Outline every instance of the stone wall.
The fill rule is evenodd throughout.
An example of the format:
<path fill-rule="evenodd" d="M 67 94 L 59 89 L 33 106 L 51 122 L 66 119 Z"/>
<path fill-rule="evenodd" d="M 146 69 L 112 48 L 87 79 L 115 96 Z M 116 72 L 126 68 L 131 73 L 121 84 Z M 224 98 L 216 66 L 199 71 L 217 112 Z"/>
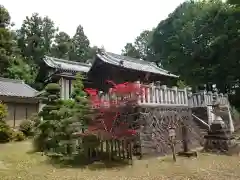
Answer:
<path fill-rule="evenodd" d="M 140 142 L 143 155 L 164 155 L 168 154 L 172 151 L 169 146 L 169 136 L 168 127 L 173 125 L 176 129 L 176 152 L 182 151 L 182 142 L 183 138 L 182 131 L 183 124 L 187 127 L 188 133 L 188 140 L 189 148 L 199 147 L 203 141 L 203 137 L 201 135 L 201 130 L 192 118 L 191 109 L 184 107 L 174 108 L 176 107 L 155 107 L 151 108 L 139 108 L 139 121 L 142 126 L 139 134 Z"/>

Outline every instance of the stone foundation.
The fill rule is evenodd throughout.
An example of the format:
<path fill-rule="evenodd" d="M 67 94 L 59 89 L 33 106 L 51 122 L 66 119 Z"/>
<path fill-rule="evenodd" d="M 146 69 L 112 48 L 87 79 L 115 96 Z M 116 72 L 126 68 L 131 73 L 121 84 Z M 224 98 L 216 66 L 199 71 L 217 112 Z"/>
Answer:
<path fill-rule="evenodd" d="M 139 121 L 143 127 L 139 131 L 139 143 L 141 147 L 141 151 L 143 155 L 155 155 L 159 156 L 169 154 L 171 153 L 171 149 L 169 145 L 169 134 L 168 129 L 169 125 L 174 125 L 176 133 L 176 142 L 175 149 L 177 153 L 183 151 L 183 134 L 182 123 L 187 129 L 187 142 L 189 149 L 194 148 L 201 146 L 201 142 L 205 139 L 201 135 L 201 130 L 196 124 L 191 115 L 191 109 L 184 107 L 178 107 L 180 108 L 172 107 L 156 107 L 152 108 L 139 108 Z"/>
<path fill-rule="evenodd" d="M 217 152 L 229 154 L 232 154 L 240 152 L 240 149 L 237 144 L 235 139 L 234 138 L 231 133 L 225 125 L 220 122 L 215 121 L 210 127 L 210 132 L 209 130 L 208 135 L 204 136 L 205 140 L 204 150 L 208 152 Z"/>

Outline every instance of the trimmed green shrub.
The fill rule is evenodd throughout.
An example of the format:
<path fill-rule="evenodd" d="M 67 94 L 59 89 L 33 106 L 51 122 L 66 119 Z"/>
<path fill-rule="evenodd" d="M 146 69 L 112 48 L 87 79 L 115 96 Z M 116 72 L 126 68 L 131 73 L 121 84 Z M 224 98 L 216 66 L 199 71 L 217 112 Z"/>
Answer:
<path fill-rule="evenodd" d="M 13 131 L 10 127 L 4 120 L 6 118 L 7 114 L 7 106 L 1 102 L 0 103 L 0 143 L 5 143 L 11 141 L 13 137 Z"/>
<path fill-rule="evenodd" d="M 5 143 L 11 141 L 13 139 L 13 135 L 14 133 L 12 129 L 10 127 L 5 121 L 1 120 L 0 121 L 0 143 Z"/>
<path fill-rule="evenodd" d="M 24 133 L 25 136 L 32 136 L 33 134 L 33 130 L 34 122 L 30 120 L 23 120 L 20 125 L 19 128 L 20 131 Z"/>
<path fill-rule="evenodd" d="M 43 118 L 42 119 L 36 127 L 35 129 L 35 133 L 33 143 L 34 147 L 36 151 L 49 151 L 49 149 L 53 149 L 58 147 L 59 145 L 59 141 L 60 141 L 58 137 L 62 132 L 62 131 L 58 132 L 58 131 L 60 124 L 61 115 L 59 114 L 59 110 L 61 107 L 62 101 L 61 103 L 60 94 L 60 88 L 59 84 L 51 83 L 45 87 L 45 92 L 41 97 L 42 102 L 46 105 L 42 108 L 42 111 L 38 114 L 39 118 Z"/>
<path fill-rule="evenodd" d="M 6 117 L 8 112 L 7 111 L 7 106 L 0 101 L 0 120 L 4 120 Z"/>
<path fill-rule="evenodd" d="M 30 119 L 33 123 L 33 133 L 35 130 L 35 128 L 37 128 L 41 121 L 41 119 L 38 114 L 33 114 L 30 118 Z"/>
<path fill-rule="evenodd" d="M 45 148 L 45 144 L 46 138 L 43 134 L 37 133 L 34 135 L 33 142 L 33 147 L 34 151 L 41 152 L 43 152 Z"/>
<path fill-rule="evenodd" d="M 17 141 L 22 141 L 26 139 L 26 137 L 22 131 L 15 131 L 14 134 L 14 140 Z"/>

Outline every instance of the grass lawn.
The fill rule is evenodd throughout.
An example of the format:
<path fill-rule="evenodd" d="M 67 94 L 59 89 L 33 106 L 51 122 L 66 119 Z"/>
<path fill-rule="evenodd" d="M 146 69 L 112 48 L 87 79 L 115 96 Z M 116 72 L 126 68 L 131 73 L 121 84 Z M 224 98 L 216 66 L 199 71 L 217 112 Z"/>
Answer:
<path fill-rule="evenodd" d="M 38 154 L 29 153 L 31 150 L 31 141 L 26 141 L 24 142 L 12 143 L 0 145 L 0 179 L 3 180 L 65 180 L 113 180 L 127 180 L 125 179 L 137 180 L 182 180 L 240 180 L 240 156 L 229 156 L 206 154 L 201 154 L 196 158 L 183 158 L 177 157 L 177 162 L 173 164 L 171 157 L 167 157 L 144 160 L 135 160 L 133 166 L 116 166 L 112 168 L 109 168 L 102 164 L 96 163 L 85 168 L 67 167 L 61 167 L 48 163 L 45 156 Z"/>

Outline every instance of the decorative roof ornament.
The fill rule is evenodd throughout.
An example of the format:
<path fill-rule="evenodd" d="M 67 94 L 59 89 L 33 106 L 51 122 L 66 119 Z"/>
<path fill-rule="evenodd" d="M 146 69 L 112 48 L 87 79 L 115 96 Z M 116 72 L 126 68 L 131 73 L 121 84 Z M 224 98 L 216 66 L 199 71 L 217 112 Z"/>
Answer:
<path fill-rule="evenodd" d="M 124 62 L 123 60 L 120 60 L 119 63 L 120 66 L 123 66 Z"/>
<path fill-rule="evenodd" d="M 150 75 L 149 71 L 148 73 L 146 73 L 144 78 L 147 82 L 149 79 Z"/>
<path fill-rule="evenodd" d="M 97 48 L 97 52 L 96 50 L 97 54 L 99 54 L 104 55 L 102 53 L 102 49 L 101 48 Z"/>

